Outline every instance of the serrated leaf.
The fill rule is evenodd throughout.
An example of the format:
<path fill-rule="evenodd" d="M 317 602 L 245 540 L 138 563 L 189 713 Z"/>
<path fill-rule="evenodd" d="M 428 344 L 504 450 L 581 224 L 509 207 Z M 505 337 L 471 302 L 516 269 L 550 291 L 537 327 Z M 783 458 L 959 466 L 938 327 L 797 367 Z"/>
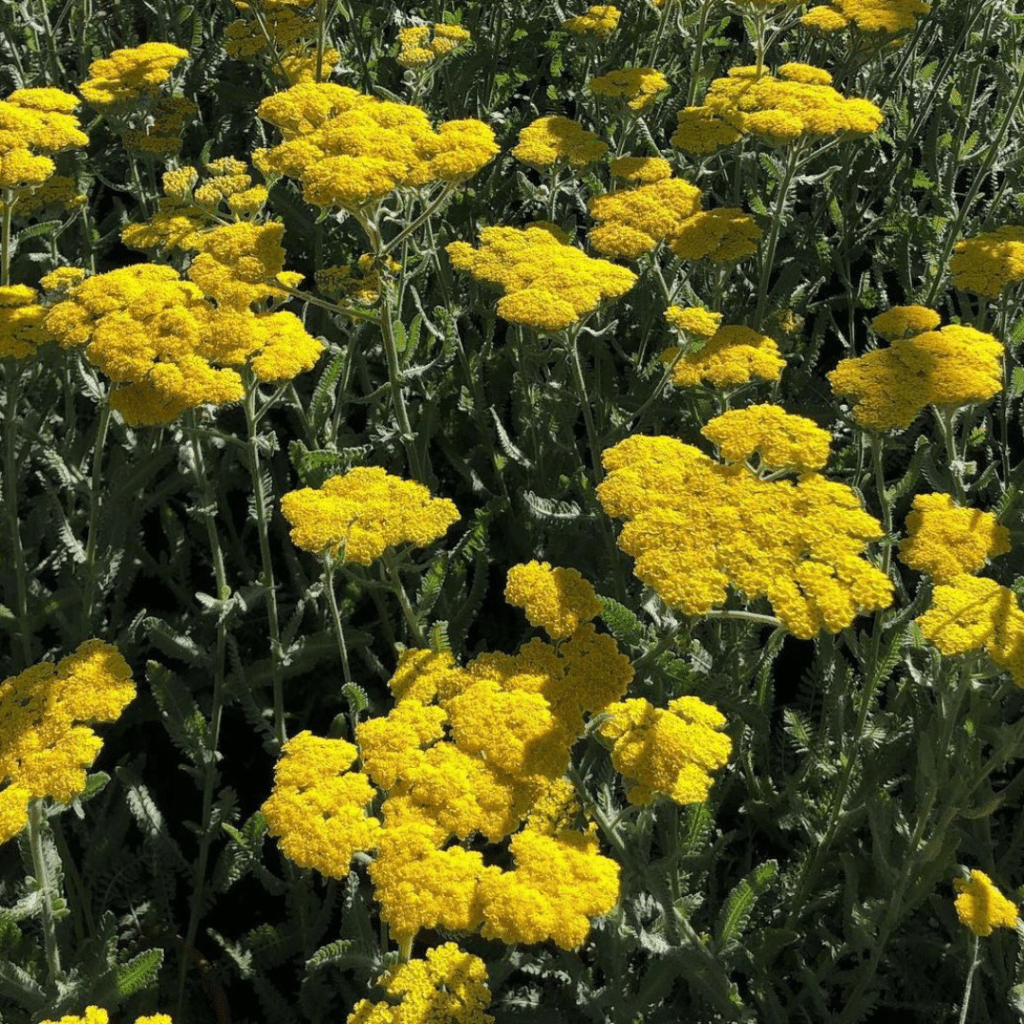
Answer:
<path fill-rule="evenodd" d="M 123 999 L 147 987 L 153 983 L 163 961 L 163 950 L 154 948 L 142 952 L 124 964 L 118 965 L 114 973 L 114 982 L 118 995 Z"/>
<path fill-rule="evenodd" d="M 756 902 L 775 878 L 778 872 L 778 862 L 770 859 L 758 866 L 731 891 L 717 923 L 715 946 L 719 952 L 733 943 L 739 940 L 748 923 Z"/>
<path fill-rule="evenodd" d="M 208 760 L 206 746 L 207 723 L 184 683 L 162 665 L 152 661 L 147 664 L 147 677 L 168 734 L 177 747 L 198 767 L 203 766 Z"/>
<path fill-rule="evenodd" d="M 637 648 L 643 646 L 648 639 L 648 631 L 644 624 L 630 609 L 613 599 L 599 595 L 598 599 L 601 606 L 601 616 L 613 637 L 619 642 L 629 647 Z"/>

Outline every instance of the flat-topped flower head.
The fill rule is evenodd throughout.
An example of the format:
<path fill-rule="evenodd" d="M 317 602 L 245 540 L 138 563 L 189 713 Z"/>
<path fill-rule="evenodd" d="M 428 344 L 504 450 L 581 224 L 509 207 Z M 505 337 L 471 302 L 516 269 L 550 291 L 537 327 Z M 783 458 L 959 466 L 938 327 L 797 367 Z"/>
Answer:
<path fill-rule="evenodd" d="M 704 381 L 715 387 L 725 387 L 743 384 L 755 378 L 763 380 L 777 380 L 785 364 L 773 339 L 741 325 L 714 326 L 709 314 L 702 310 L 681 310 L 671 318 L 669 314 L 679 307 L 671 307 L 666 312 L 666 319 L 683 332 L 708 339 L 705 344 L 679 358 L 679 348 L 673 347 L 664 351 L 660 357 L 665 364 L 673 364 L 671 380 L 677 387 L 694 386 Z M 709 323 L 696 323 L 698 313 L 706 313 Z M 694 323 L 692 327 L 678 326 L 687 322 Z M 722 314 L 715 314 L 720 321 Z"/>
<path fill-rule="evenodd" d="M 551 566 L 548 562 L 535 561 L 515 566 L 509 569 L 505 594 L 506 601 L 513 606 L 523 608 L 531 625 L 543 628 L 551 638 L 557 640 L 569 637 L 581 623 L 588 622 L 600 614 L 601 607 L 592 586 L 577 570 Z"/>
<path fill-rule="evenodd" d="M 936 329 L 942 321 L 940 315 L 932 309 L 918 305 L 895 306 L 871 320 L 871 328 L 878 335 L 890 342 L 908 336 L 914 336 Z"/>
<path fill-rule="evenodd" d="M 460 240 L 445 247 L 455 269 L 471 274 L 475 279 L 500 286 L 505 293 L 496 310 L 504 319 L 541 331 L 556 331 L 564 329 L 598 308 L 604 301 L 620 297 L 632 288 L 637 279 L 631 271 L 604 260 L 592 258 L 566 242 L 553 225 L 540 224 L 521 229 L 495 226 L 483 229 L 479 250 Z"/>
<path fill-rule="evenodd" d="M 535 120 L 521 130 L 517 144 L 512 151 L 512 155 L 522 162 L 538 170 L 562 163 L 578 170 L 601 159 L 608 150 L 608 145 L 595 134 L 584 129 L 580 123 L 560 115 L 548 115 Z"/>
<path fill-rule="evenodd" d="M 702 430 L 702 434 L 717 446 L 723 459 L 730 462 L 740 462 L 757 454 L 763 467 L 768 469 L 815 470 L 823 468 L 828 461 L 831 438 L 830 434 L 805 417 L 787 413 L 780 406 L 765 404 L 727 412 L 711 420 Z"/>
<path fill-rule="evenodd" d="M 852 416 L 863 428 L 881 431 L 907 428 L 928 405 L 956 408 L 986 401 L 1003 389 L 1002 371 L 1003 345 L 991 335 L 963 325 L 950 325 L 938 330 L 929 330 L 911 337 L 897 337 L 888 348 L 871 351 L 860 357 L 843 360 L 828 376 L 834 392 L 853 399 Z"/>
<path fill-rule="evenodd" d="M 719 208 L 712 210 L 698 212 L 681 223 L 669 242 L 670 249 L 680 258 L 691 261 L 706 258 L 717 264 L 734 263 L 754 253 L 763 232 L 752 217 L 738 208 Z"/>
<path fill-rule="evenodd" d="M 612 160 L 610 164 L 610 172 L 613 177 L 634 185 L 649 184 L 672 177 L 672 167 L 668 161 L 660 157 L 648 157 L 622 156 Z"/>
<path fill-rule="evenodd" d="M 604 709 L 609 716 L 598 728 L 599 734 L 612 741 L 612 762 L 618 772 L 630 782 L 626 797 L 634 804 L 649 804 L 658 796 L 666 796 L 680 804 L 700 803 L 707 799 L 713 780 L 712 774 L 727 763 L 732 751 L 731 739 L 722 732 L 727 720 L 717 709 L 693 696 L 684 696 L 670 702 L 667 710 L 656 708 L 642 697 L 611 705 Z"/>
<path fill-rule="evenodd" d="M 98 639 L 86 641 L 56 665 L 42 662 L 0 683 L 0 784 L 6 787 L 0 790 L 0 842 L 6 842 L 26 825 L 29 800 L 48 797 L 66 805 L 86 788 L 86 770 L 93 762 L 103 743 L 86 723 L 115 721 L 136 693 L 130 669 L 117 648 Z"/>
<path fill-rule="evenodd" d="M 45 326 L 47 310 L 36 302 L 38 294 L 36 290 L 25 285 L 0 286 L 0 358 L 10 358 L 21 359 L 35 354 L 37 348 L 52 338 Z"/>
<path fill-rule="evenodd" d="M 404 543 L 425 546 L 442 537 L 459 517 L 454 504 L 448 499 L 432 497 L 424 485 L 389 475 L 381 467 L 357 467 L 347 473 L 329 478 L 320 489 L 306 488 L 284 494 L 281 499 L 281 511 L 292 527 L 291 538 L 298 547 L 316 554 L 329 554 L 367 567 L 388 549 Z"/>
<path fill-rule="evenodd" d="M 617 70 L 591 79 L 588 84 L 590 89 L 595 95 L 624 102 L 631 110 L 639 112 L 648 108 L 669 85 L 668 81 L 660 71 L 650 67 L 640 67 Z"/>
<path fill-rule="evenodd" d="M 82 1016 L 68 1015 L 62 1016 L 58 1021 L 50 1020 L 41 1022 L 41 1024 L 108 1024 L 109 1018 L 107 1010 L 94 1006 L 88 1006 Z M 172 1018 L 167 1014 L 142 1015 L 136 1018 L 134 1024 L 172 1024 Z"/>
<path fill-rule="evenodd" d="M 367 814 L 366 808 L 374 797 L 374 790 L 365 774 L 350 769 L 357 756 L 357 748 L 345 740 L 320 738 L 305 730 L 283 744 L 281 757 L 276 766 L 273 792 L 260 808 L 268 821 L 270 834 L 279 837 L 282 852 L 299 867 L 313 868 L 328 877 L 344 878 L 348 873 L 354 853 L 368 851 L 374 847 L 380 826 L 379 820 Z"/>
<path fill-rule="evenodd" d="M 992 882 L 988 875 L 979 870 L 972 869 L 968 879 L 960 877 L 953 879 L 953 886 L 958 895 L 955 901 L 955 907 L 959 920 L 976 936 L 989 936 L 996 927 L 1016 929 L 1018 921 L 1018 911 L 1015 903 L 1006 898 Z"/>
<path fill-rule="evenodd" d="M 992 513 L 957 506 L 950 495 L 937 493 L 916 496 L 906 522 L 908 537 L 899 542 L 899 557 L 906 565 L 928 574 L 938 583 L 950 583 L 961 574 L 972 574 L 982 570 L 988 559 L 1010 552 L 1010 532 L 999 524 Z"/>
<path fill-rule="evenodd" d="M 135 103 L 154 93 L 168 80 L 173 70 L 189 56 L 188 51 L 164 42 L 147 42 L 136 47 L 116 50 L 107 57 L 93 61 L 89 67 L 89 78 L 81 84 L 80 91 L 85 100 L 96 109 L 105 110 Z"/>
<path fill-rule="evenodd" d="M 399 30 L 400 51 L 396 59 L 400 66 L 413 70 L 418 70 L 432 66 L 444 59 L 470 40 L 472 34 L 461 26 L 440 24 L 428 24 L 417 26 L 411 26 Z"/>
<path fill-rule="evenodd" d="M 588 233 L 588 242 L 593 249 L 605 255 L 636 259 L 653 250 L 663 241 L 676 238 L 689 219 L 699 213 L 701 206 L 701 190 L 683 179 L 667 178 L 637 188 L 616 191 L 593 197 L 587 203 L 588 212 L 599 224 Z"/>
<path fill-rule="evenodd" d="M 667 322 L 674 328 L 682 333 L 704 339 L 711 339 L 720 328 L 724 317 L 722 313 L 712 312 L 703 307 L 689 307 L 669 306 L 665 311 L 664 315 Z"/>
<path fill-rule="evenodd" d="M 956 243 L 950 265 L 954 286 L 987 297 L 996 297 L 1009 287 L 1024 280 L 1024 225 L 1004 225 L 991 232 L 985 233 Z"/>
<path fill-rule="evenodd" d="M 894 35 L 912 30 L 916 26 L 918 18 L 930 13 L 931 5 L 923 0 L 829 0 L 828 3 L 812 7 L 802 18 L 802 23 L 805 27 L 826 33 L 852 28 L 864 33 L 879 35 Z"/>
<path fill-rule="evenodd" d="M 574 35 L 589 35 L 602 40 L 608 38 L 614 31 L 618 25 L 621 15 L 620 9 L 611 5 L 598 5 L 589 7 L 583 14 L 563 21 L 561 26 Z"/>

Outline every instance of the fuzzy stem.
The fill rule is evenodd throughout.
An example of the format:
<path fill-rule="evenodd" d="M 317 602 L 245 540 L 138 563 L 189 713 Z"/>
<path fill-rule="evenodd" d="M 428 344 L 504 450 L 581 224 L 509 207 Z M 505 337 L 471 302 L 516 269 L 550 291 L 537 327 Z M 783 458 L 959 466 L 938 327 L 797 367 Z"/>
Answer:
<path fill-rule="evenodd" d="M 979 935 L 973 935 L 972 948 L 972 961 L 967 975 L 963 998 L 959 1018 L 959 1024 L 966 1024 L 967 1014 L 972 988 L 974 975 L 980 963 L 979 950 Z"/>
<path fill-rule="evenodd" d="M 29 800 L 28 813 L 28 835 L 34 874 L 38 885 L 43 892 L 42 907 L 42 923 L 46 956 L 49 987 L 53 987 L 63 975 L 53 913 L 53 897 L 57 895 L 55 883 L 50 877 L 43 849 L 42 830 L 43 826 L 42 801 L 39 797 Z"/>
<path fill-rule="evenodd" d="M 84 563 L 82 570 L 84 576 L 80 633 L 83 638 L 90 635 L 96 585 L 96 553 L 98 533 L 98 521 L 101 504 L 101 472 L 107 434 L 111 415 L 110 394 L 108 390 L 101 404 L 96 437 L 94 444 L 90 498 L 89 520 Z"/>
<path fill-rule="evenodd" d="M 429 647 L 429 643 L 416 617 L 407 593 L 401 580 L 399 569 L 392 549 L 386 549 L 382 557 L 382 575 L 394 593 L 401 607 L 403 615 L 418 646 L 425 648 Z"/>
<path fill-rule="evenodd" d="M 324 555 L 324 587 L 326 591 L 331 612 L 342 665 L 343 675 L 346 685 L 352 682 L 348 657 L 347 646 L 344 635 L 344 631 L 334 590 L 334 566 L 330 555 Z"/>
<path fill-rule="evenodd" d="M 777 187 L 776 202 L 764 260 L 760 267 L 754 329 L 760 331 L 768 299 L 768 283 L 774 264 L 777 246 L 780 235 L 783 215 L 790 188 L 798 167 L 801 147 L 797 143 L 790 147 L 783 178 Z"/>
<path fill-rule="evenodd" d="M 20 524 L 18 512 L 17 431 L 17 411 L 20 395 L 20 378 L 17 364 L 12 358 L 4 361 L 4 375 L 6 394 L 6 405 L 3 422 L 4 430 L 3 501 L 7 519 L 10 544 L 10 558 L 14 565 L 16 588 L 16 630 L 21 647 L 22 668 L 28 668 L 33 662 L 31 631 L 29 622 L 27 572 L 20 534 Z"/>

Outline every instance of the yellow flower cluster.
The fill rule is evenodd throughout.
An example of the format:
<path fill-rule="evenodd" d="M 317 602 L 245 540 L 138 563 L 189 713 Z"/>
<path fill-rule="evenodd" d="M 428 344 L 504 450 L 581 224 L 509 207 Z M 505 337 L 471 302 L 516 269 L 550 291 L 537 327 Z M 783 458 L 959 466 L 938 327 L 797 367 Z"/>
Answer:
<path fill-rule="evenodd" d="M 589 88 L 595 95 L 621 101 L 634 111 L 639 112 L 648 108 L 669 85 L 668 81 L 662 73 L 651 67 L 640 67 L 616 70 L 594 78 L 588 84 Z"/>
<path fill-rule="evenodd" d="M 670 306 L 665 311 L 664 315 L 667 322 L 677 330 L 685 334 L 691 334 L 699 338 L 706 339 L 712 338 L 720 328 L 724 314 L 710 311 L 703 307 L 688 307 Z"/>
<path fill-rule="evenodd" d="M 374 849 L 380 821 L 366 813 L 366 809 L 375 795 L 367 775 L 350 769 L 358 754 L 356 747 L 341 739 L 319 738 L 304 730 L 286 742 L 276 767 L 273 793 L 261 807 L 271 835 L 279 837 L 281 850 L 299 867 L 314 868 L 327 877 L 345 878 L 353 855 Z"/>
<path fill-rule="evenodd" d="M 785 365 L 774 340 L 742 325 L 725 325 L 713 329 L 707 341 L 698 349 L 686 352 L 672 367 L 671 381 L 678 387 L 696 386 L 703 380 L 718 388 L 733 386 L 748 382 L 753 378 L 764 380 L 778 380 Z M 679 347 L 672 347 L 661 353 L 661 361 L 671 365 L 680 353 Z M 666 319 L 673 320 L 669 315 L 676 307 L 670 307 L 666 312 Z"/>
<path fill-rule="evenodd" d="M 38 347 L 52 338 L 45 326 L 46 309 L 37 303 L 37 290 L 24 285 L 0 286 L 0 359 L 11 358 L 19 359 L 34 355 Z"/>
<path fill-rule="evenodd" d="M 810 471 L 823 468 L 828 461 L 831 436 L 808 418 L 787 413 L 778 405 L 764 404 L 726 412 L 712 420 L 702 429 L 702 433 L 718 447 L 721 457 L 728 462 L 742 462 L 757 454 L 762 468 Z"/>
<path fill-rule="evenodd" d="M 617 771 L 630 782 L 626 797 L 634 804 L 649 804 L 658 796 L 667 796 L 682 805 L 703 802 L 707 797 L 713 782 L 712 773 L 726 764 L 731 754 L 731 740 L 722 732 L 727 720 L 717 709 L 694 696 L 684 696 L 670 702 L 667 710 L 656 708 L 643 698 L 613 704 L 604 709 L 608 717 L 599 727 L 599 734 L 613 742 L 612 761 Z"/>
<path fill-rule="evenodd" d="M 1024 226 L 1004 225 L 992 232 L 982 234 L 956 243 L 950 265 L 954 285 L 958 288 L 988 297 L 996 297 L 1010 286 L 1024 280 Z"/>
<path fill-rule="evenodd" d="M 863 560 L 864 545 L 883 536 L 879 523 L 864 511 L 854 490 L 809 471 L 796 480 L 762 479 L 741 461 L 726 466 L 673 438 L 633 436 L 604 452 L 607 477 L 598 487 L 598 496 L 607 515 L 628 520 L 619 538 L 619 547 L 636 558 L 635 574 L 669 605 L 697 616 L 725 603 L 730 586 L 751 600 L 766 596 L 776 616 L 797 637 L 812 638 L 823 630 L 838 633 L 859 615 L 890 605 L 893 586 L 886 575 Z M 704 432 L 726 444 L 729 458 L 741 459 L 760 448 L 764 465 L 815 465 L 827 448 L 811 429 L 798 423 L 776 449 L 768 417 L 747 445 L 731 428 L 723 432 L 713 419 Z"/>
<path fill-rule="evenodd" d="M 806 64 L 790 63 L 780 67 L 778 78 L 749 66 L 731 68 L 727 77 L 714 80 L 702 106 L 684 108 L 678 115 L 678 127 L 671 140 L 675 147 L 697 155 L 713 152 L 747 135 L 758 137 L 775 146 L 783 146 L 799 139 L 820 139 L 832 136 L 868 136 L 877 129 L 883 118 L 881 111 L 867 99 L 846 99 L 831 86 L 831 77 L 827 71 Z"/>
<path fill-rule="evenodd" d="M 933 330 L 941 323 L 941 316 L 930 308 L 916 305 L 892 307 L 885 312 L 875 317 L 871 322 L 872 330 L 881 337 L 891 342 L 899 338 L 910 337 Z"/>
<path fill-rule="evenodd" d="M 982 569 L 989 558 L 1008 553 L 1011 547 L 1009 531 L 999 524 L 992 513 L 957 506 L 950 495 L 938 493 L 917 495 L 906 521 L 908 537 L 899 542 L 899 557 L 908 566 L 930 575 L 937 583 L 952 584 L 958 575 L 975 573 Z"/>
<path fill-rule="evenodd" d="M 49 181 L 55 174 L 56 166 L 50 156 L 66 150 L 82 148 L 88 144 L 88 137 L 81 131 L 79 122 L 72 113 L 79 101 L 73 96 L 55 88 L 29 88 L 16 90 L 0 103 L 0 190 L 12 190 L 14 203 Z"/>
<path fill-rule="evenodd" d="M 188 51 L 168 43 L 148 42 L 136 47 L 115 50 L 109 57 L 93 61 L 89 67 L 89 78 L 79 88 L 84 100 L 100 111 L 129 106 L 150 99 L 169 78 L 173 70 L 188 57 Z"/>
<path fill-rule="evenodd" d="M 238 19 L 227 26 L 225 48 L 229 57 L 249 61 L 274 56 L 273 69 L 292 85 L 315 81 L 317 58 L 316 51 L 312 45 L 317 36 L 318 26 L 315 18 L 307 16 L 294 8 L 311 6 L 311 2 L 288 5 L 281 3 L 270 3 L 265 1 L 260 16 L 250 19 Z M 321 58 L 321 71 L 328 71 L 339 62 L 341 54 L 335 47 L 325 46 Z M 251 9 L 249 4 L 239 5 L 244 10 Z"/>
<path fill-rule="evenodd" d="M 997 926 L 1015 930 L 1018 920 L 1018 911 L 1016 905 L 1002 894 L 985 872 L 971 869 L 968 880 L 960 877 L 953 879 L 953 886 L 958 895 L 955 901 L 955 908 L 959 919 L 975 936 L 989 936 Z"/>
<path fill-rule="evenodd" d="M 565 639 L 573 634 L 581 623 L 590 621 L 600 613 L 600 604 L 591 584 L 575 569 L 553 568 L 548 562 L 533 561 L 510 568 L 504 597 L 511 606 L 523 608 L 531 625 L 544 629 L 553 640 Z"/>
<path fill-rule="evenodd" d="M 588 233 L 589 244 L 601 254 L 635 260 L 652 251 L 664 240 L 673 240 L 683 229 L 686 221 L 700 212 L 702 193 L 696 186 L 677 178 L 668 178 L 649 184 L 592 197 L 587 202 L 588 212 L 599 224 Z"/>
<path fill-rule="evenodd" d="M 610 172 L 613 177 L 635 185 L 648 184 L 670 178 L 672 174 L 671 164 L 662 157 L 646 157 L 622 156 L 612 160 L 610 164 Z"/>
<path fill-rule="evenodd" d="M 162 96 L 155 99 L 150 107 L 144 108 L 142 119 L 137 116 L 133 119 L 143 121 L 139 127 L 125 127 L 121 132 L 121 138 L 127 148 L 153 156 L 166 158 L 177 153 L 181 146 L 181 136 L 185 126 L 196 114 L 198 108 L 193 101 L 184 97 Z"/>
<path fill-rule="evenodd" d="M 56 1021 L 50 1020 L 41 1022 L 41 1024 L 109 1024 L 108 1011 L 96 1006 L 88 1006 L 82 1016 L 66 1015 Z M 136 1017 L 135 1024 L 172 1024 L 172 1018 L 165 1014 L 157 1014 Z"/>
<path fill-rule="evenodd" d="M 388 995 L 399 1000 L 397 1004 L 387 1001 L 372 1003 L 368 1000 L 357 1002 L 346 1024 L 492 1024 L 494 1018 L 485 1012 L 491 999 L 487 981 L 487 969 L 483 960 L 465 952 L 451 942 L 429 949 L 425 959 L 407 960 L 391 969 L 380 984 Z"/>
<path fill-rule="evenodd" d="M 417 107 L 381 100 L 333 83 L 303 83 L 264 99 L 257 108 L 260 118 L 280 128 L 285 141 L 270 149 L 257 151 L 252 159 L 264 174 L 293 176 L 302 182 L 304 198 L 313 205 L 359 212 L 371 208 L 396 189 L 418 189 L 441 182 L 451 184 L 463 182 L 478 172 L 498 151 L 492 130 L 482 122 L 471 119 L 444 122 L 434 131 L 425 112 Z"/>
<path fill-rule="evenodd" d="M 562 27 L 575 35 L 591 35 L 603 40 L 608 38 L 614 31 L 618 25 L 621 15 L 620 8 L 610 5 L 591 6 L 581 15 L 562 21 Z"/>
<path fill-rule="evenodd" d="M 240 223 L 216 229 L 201 238 L 202 249 L 189 270 L 193 283 L 182 281 L 171 267 L 140 263 L 86 279 L 68 289 L 68 297 L 50 309 L 44 325 L 63 347 L 85 345 L 85 355 L 119 386 L 111 395 L 111 404 L 132 426 L 170 422 L 186 409 L 206 403 L 221 404 L 240 400 L 244 393 L 241 376 L 234 367 L 249 366 L 260 381 L 283 382 L 312 367 L 321 352 L 322 343 L 308 335 L 299 317 L 287 312 L 253 313 L 246 304 L 280 292 L 264 282 L 279 272 L 283 254 L 280 243 L 283 226 Z M 218 300 L 216 305 L 204 296 L 204 291 Z"/>
<path fill-rule="evenodd" d="M 541 223 L 523 229 L 495 226 L 482 229 L 480 250 L 458 240 L 445 247 L 456 270 L 471 274 L 477 280 L 501 286 L 504 294 L 496 307 L 503 319 L 542 331 L 557 331 L 565 328 L 597 309 L 603 301 L 620 297 L 632 288 L 637 279 L 631 271 L 604 260 L 591 258 L 565 241 L 565 237 L 555 226 Z"/>
<path fill-rule="evenodd" d="M 48 797 L 66 805 L 86 788 L 86 772 L 102 746 L 102 740 L 83 722 L 114 722 L 136 693 L 128 664 L 115 646 L 94 639 L 85 642 L 56 665 L 42 662 L 0 683 L 0 785 L 0 842 L 5 842 L 21 831 L 27 822 L 29 800 Z"/>
<path fill-rule="evenodd" d="M 584 129 L 580 123 L 560 115 L 547 115 L 535 120 L 521 130 L 516 145 L 512 150 L 512 155 L 525 164 L 539 170 L 554 166 L 567 165 L 578 170 L 601 159 L 608 150 L 607 144 L 594 133 Z"/>
<path fill-rule="evenodd" d="M 428 67 L 444 59 L 470 40 L 472 34 L 461 26 L 441 24 L 428 24 L 421 26 L 407 27 L 399 31 L 400 51 L 396 61 L 403 67 L 416 70 Z"/>
<path fill-rule="evenodd" d="M 990 579 L 963 574 L 954 577 L 951 583 L 936 585 L 931 608 L 916 620 L 925 638 L 930 640 L 944 656 L 984 650 L 993 662 L 1011 673 L 1017 685 L 1024 688 L 1024 615 L 1019 608 L 1014 592 Z"/>
<path fill-rule="evenodd" d="M 733 263 L 755 252 L 762 235 L 761 230 L 751 216 L 736 208 L 721 208 L 699 212 L 682 222 L 669 243 L 671 250 L 682 259 L 695 260 L 707 257 L 712 263 L 720 264 Z"/>
<path fill-rule="evenodd" d="M 381 272 L 382 266 L 372 254 L 363 254 L 358 259 L 355 268 L 344 266 L 327 266 L 315 272 L 315 279 L 318 290 L 336 300 L 348 301 L 363 306 L 372 305 L 380 299 L 382 284 Z M 387 273 L 394 274 L 401 270 L 401 264 L 387 257 L 385 265 Z"/>
<path fill-rule="evenodd" d="M 408 542 L 422 547 L 440 538 L 459 517 L 454 504 L 449 499 L 433 498 L 424 485 L 389 475 L 381 467 L 356 467 L 347 473 L 329 478 L 320 489 L 304 488 L 284 494 L 281 499 L 281 511 L 292 527 L 291 538 L 298 547 L 317 554 L 327 553 L 367 567 L 389 548 Z"/>
<path fill-rule="evenodd" d="M 923 0 L 829 0 L 826 4 L 813 7 L 802 19 L 803 26 L 825 32 L 833 32 L 852 27 L 862 32 L 892 35 L 911 30 L 915 27 L 918 18 L 929 13 L 932 7 Z"/>
<path fill-rule="evenodd" d="M 853 399 L 852 415 L 861 426 L 873 430 L 905 429 L 927 405 L 955 408 L 983 402 L 1002 390 L 1003 345 L 991 335 L 963 325 L 953 325 L 904 337 L 903 333 L 931 321 L 916 311 L 931 312 L 920 307 L 901 307 L 900 317 L 892 318 L 893 310 L 874 319 L 872 326 L 881 323 L 881 331 L 895 337 L 888 348 L 871 351 L 860 357 L 843 360 L 828 376 L 834 392 Z"/>

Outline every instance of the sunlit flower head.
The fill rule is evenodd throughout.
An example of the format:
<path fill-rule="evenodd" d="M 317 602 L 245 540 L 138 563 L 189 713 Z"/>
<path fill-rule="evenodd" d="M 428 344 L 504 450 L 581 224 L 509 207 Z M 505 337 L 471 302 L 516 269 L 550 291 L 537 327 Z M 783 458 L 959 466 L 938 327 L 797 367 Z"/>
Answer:
<path fill-rule="evenodd" d="M 953 879 L 953 886 L 958 895 L 955 901 L 955 907 L 959 919 L 975 936 L 989 936 L 996 927 L 1016 929 L 1018 921 L 1017 905 L 1005 897 L 984 872 L 972 868 L 968 880 L 960 877 Z"/>

